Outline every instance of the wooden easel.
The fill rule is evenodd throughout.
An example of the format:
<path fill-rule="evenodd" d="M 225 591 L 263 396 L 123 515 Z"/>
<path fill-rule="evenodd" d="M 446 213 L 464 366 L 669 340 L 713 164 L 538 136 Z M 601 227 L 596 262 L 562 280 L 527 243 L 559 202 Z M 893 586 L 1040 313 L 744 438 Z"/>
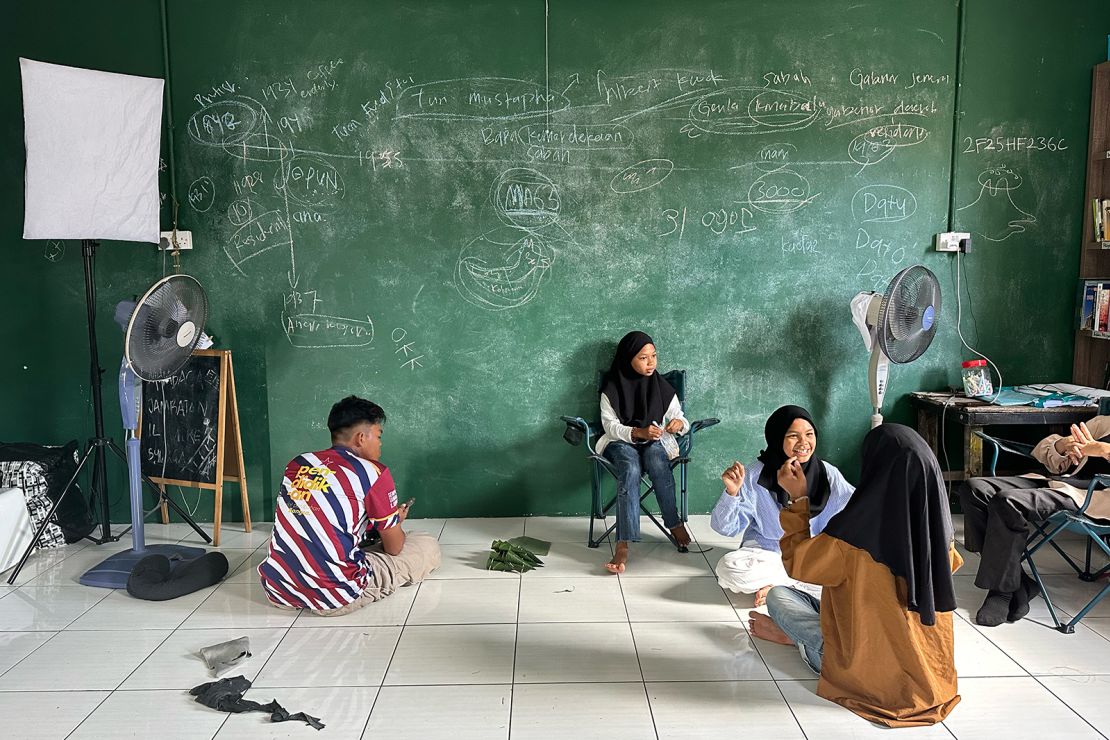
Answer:
<path fill-rule="evenodd" d="M 164 492 L 166 485 L 172 485 L 211 490 L 215 492 L 215 503 L 213 534 L 213 546 L 219 546 L 222 515 L 222 496 L 225 479 L 236 479 L 240 488 L 243 519 L 246 533 L 251 531 L 248 494 L 243 457 L 241 434 L 231 354 L 231 350 L 194 350 L 194 356 L 220 357 L 220 373 L 216 447 L 216 470 L 214 483 L 187 481 L 155 477 L 150 477 Z M 161 506 L 162 524 L 169 524 L 168 506 L 163 502 Z"/>

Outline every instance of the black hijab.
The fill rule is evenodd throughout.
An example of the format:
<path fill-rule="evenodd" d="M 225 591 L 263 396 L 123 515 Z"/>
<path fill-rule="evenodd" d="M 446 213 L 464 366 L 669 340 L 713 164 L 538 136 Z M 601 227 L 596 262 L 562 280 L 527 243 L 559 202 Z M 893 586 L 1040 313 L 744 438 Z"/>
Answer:
<path fill-rule="evenodd" d="M 601 393 L 608 398 L 613 409 L 622 424 L 640 428 L 649 426 L 653 420 L 662 424 L 665 413 L 677 391 L 656 371 L 647 377 L 633 369 L 630 363 L 645 345 L 654 343 L 651 337 L 644 332 L 634 331 L 625 335 L 619 342 L 610 368 L 603 381 Z"/>
<path fill-rule="evenodd" d="M 758 483 L 774 495 L 780 506 L 786 506 L 789 502 L 789 496 L 777 482 L 777 472 L 788 458 L 783 448 L 786 433 L 793 422 L 800 418 L 810 423 L 816 431 L 816 426 L 807 410 L 798 406 L 789 405 L 778 408 L 768 419 L 765 426 L 766 448 L 757 457 L 763 464 L 763 469 L 758 479 Z M 823 462 L 815 455 L 801 465 L 807 481 L 807 492 L 811 514 L 817 514 L 823 509 L 830 493 L 830 484 Z"/>
<path fill-rule="evenodd" d="M 948 502 L 939 463 L 922 438 L 910 428 L 896 424 L 882 424 L 865 437 L 862 448 L 862 470 L 859 484 L 844 510 L 831 519 L 823 532 L 868 552 L 874 560 L 887 566 L 895 576 L 903 578 L 907 586 L 908 610 L 918 612 L 922 625 L 935 625 L 935 612 L 953 611 L 956 607 L 949 552 L 954 534 Z"/>

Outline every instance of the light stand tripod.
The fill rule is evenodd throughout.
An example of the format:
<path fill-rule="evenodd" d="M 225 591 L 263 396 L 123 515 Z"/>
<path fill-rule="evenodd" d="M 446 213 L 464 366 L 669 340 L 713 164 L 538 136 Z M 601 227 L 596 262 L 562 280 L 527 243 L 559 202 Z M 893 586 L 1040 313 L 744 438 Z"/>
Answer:
<path fill-rule="evenodd" d="M 101 533 L 99 538 L 87 536 L 95 545 L 118 541 L 130 528 L 124 530 L 118 535 L 111 535 L 107 480 L 106 449 L 111 449 L 127 465 L 126 455 L 114 440 L 105 436 L 104 431 L 101 381 L 104 369 L 100 367 L 95 324 L 96 316 L 95 257 L 98 244 L 95 240 L 82 240 L 82 249 L 90 356 L 90 374 L 94 427 L 94 437 L 89 440 L 77 468 L 37 529 L 32 540 L 8 579 L 7 584 L 13 584 L 31 554 L 39 545 L 40 538 L 65 497 L 72 489 L 86 463 L 92 458 L 90 495 L 92 500 L 99 500 Z M 144 475 L 143 479 L 158 496 L 158 502 L 152 512 L 165 502 L 208 543 L 212 541 L 183 508 L 166 495 L 164 491 Z"/>

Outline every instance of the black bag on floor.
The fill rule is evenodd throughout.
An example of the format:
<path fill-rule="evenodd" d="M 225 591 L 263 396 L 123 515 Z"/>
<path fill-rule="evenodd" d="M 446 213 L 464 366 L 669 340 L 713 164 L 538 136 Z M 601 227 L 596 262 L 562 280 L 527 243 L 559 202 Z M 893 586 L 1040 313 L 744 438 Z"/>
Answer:
<path fill-rule="evenodd" d="M 52 502 L 57 502 L 65 486 L 77 468 L 77 441 L 72 441 L 62 446 L 48 446 L 26 443 L 0 443 L 0 462 L 32 462 L 39 466 L 47 482 L 47 495 Z M 55 519 L 62 531 L 67 544 L 76 542 L 92 532 L 95 527 L 89 504 L 76 481 L 73 488 L 56 511 Z"/>

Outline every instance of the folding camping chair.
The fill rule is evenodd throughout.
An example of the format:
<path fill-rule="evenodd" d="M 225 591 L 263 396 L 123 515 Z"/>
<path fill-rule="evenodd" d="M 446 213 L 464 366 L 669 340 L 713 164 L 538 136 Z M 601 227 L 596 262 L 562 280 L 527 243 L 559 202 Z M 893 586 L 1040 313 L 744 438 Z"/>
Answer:
<path fill-rule="evenodd" d="M 606 472 L 615 482 L 619 479 L 613 464 L 605 457 L 594 452 L 594 447 L 598 438 L 604 434 L 600 421 L 588 421 L 581 417 L 561 416 L 566 425 L 563 438 L 572 445 L 585 445 L 587 457 L 591 462 L 591 486 L 592 496 L 588 546 L 595 549 L 617 527 L 615 522 L 595 539 L 594 534 L 595 521 L 600 519 L 603 527 L 607 515 L 616 504 L 616 494 L 603 506 L 602 481 Z M 678 511 L 681 521 L 686 522 L 688 518 L 687 493 L 687 466 L 690 460 L 695 433 L 719 423 L 720 419 L 709 418 L 690 422 L 690 432 L 677 438 L 680 452 L 678 457 L 670 461 L 671 471 L 679 467 L 679 482 L 676 493 Z M 680 552 L 688 552 L 688 548 L 679 545 L 673 536 L 646 506 L 645 501 L 654 491 L 654 487 L 644 474 L 641 479 L 642 488 L 640 498 L 640 508 Z M 680 403 L 685 407 L 686 370 L 673 370 L 662 375 L 675 389 Z M 599 373 L 597 389 L 599 394 L 605 373 Z"/>
<path fill-rule="evenodd" d="M 1084 501 L 1078 511 L 1058 511 L 1041 522 L 1030 522 L 1033 531 L 1028 540 L 1021 560 L 1027 563 L 1058 631 L 1069 634 L 1074 632 L 1074 626 L 1110 592 L 1110 581 L 1068 622 L 1062 622 L 1036 565 L 1034 556 L 1044 545 L 1050 545 L 1076 573 L 1079 579 L 1088 582 L 1095 582 L 1110 570 L 1110 563 L 1096 571 L 1091 570 L 1093 548 L 1096 544 L 1110 561 L 1110 547 L 1105 540 L 1110 534 L 1110 525 L 1084 515 L 1096 489 L 1110 487 L 1110 475 L 1096 475 L 1088 486 Z M 1032 451 L 1034 446 L 995 438 L 978 431 L 978 435 L 992 448 L 992 459 L 989 467 L 992 477 L 995 473 L 999 449 L 1033 460 Z M 1070 532 L 1084 537 L 1086 546 L 1084 562 L 1082 567 L 1056 542 L 1056 538 L 1065 532 Z"/>

